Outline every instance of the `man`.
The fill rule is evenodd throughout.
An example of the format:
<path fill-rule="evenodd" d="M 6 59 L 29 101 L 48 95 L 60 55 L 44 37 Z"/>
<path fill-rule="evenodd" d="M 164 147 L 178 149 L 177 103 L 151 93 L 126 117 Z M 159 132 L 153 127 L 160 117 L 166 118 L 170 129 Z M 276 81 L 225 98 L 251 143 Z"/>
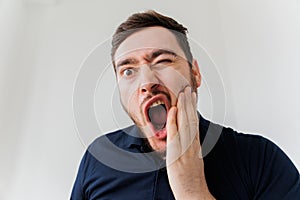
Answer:
<path fill-rule="evenodd" d="M 197 62 L 192 56 L 186 36 L 187 29 L 172 19 L 152 11 L 138 13 L 131 16 L 117 28 L 112 40 L 112 60 L 117 80 L 122 106 L 136 125 L 97 138 L 89 147 L 82 160 L 70 199 L 178 199 L 244 199 L 300 199 L 300 181 L 299 172 L 284 153 L 274 144 L 263 137 L 238 133 L 229 128 L 225 128 L 205 120 L 197 111 L 197 88 L 201 86 L 201 76 Z M 207 152 L 203 141 L 208 139 L 213 146 L 211 150 Z"/>

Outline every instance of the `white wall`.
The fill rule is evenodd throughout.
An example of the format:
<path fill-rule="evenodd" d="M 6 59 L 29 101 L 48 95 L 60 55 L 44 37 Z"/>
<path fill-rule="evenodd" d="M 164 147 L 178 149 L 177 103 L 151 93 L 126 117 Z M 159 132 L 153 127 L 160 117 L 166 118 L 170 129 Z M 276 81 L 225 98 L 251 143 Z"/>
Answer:
<path fill-rule="evenodd" d="M 300 152 L 299 148 L 300 140 L 300 129 L 299 125 L 300 119 L 300 95 L 299 91 L 300 81 L 298 77 L 300 70 L 300 63 L 299 59 L 300 53 L 300 2 L 296 0 L 283 1 L 279 0 L 275 1 L 244 1 L 232 0 L 228 2 L 219 1 L 221 21 L 226 52 L 228 76 L 230 77 L 230 81 L 232 97 L 234 108 L 234 120 L 232 124 L 240 130 L 245 130 L 248 132 L 257 132 L 271 139 L 286 151 L 299 168 L 300 164 Z"/>
<path fill-rule="evenodd" d="M 142 1 L 138 0 L 124 1 L 73 0 L 1 0 L 0 5 L 0 131 L 1 136 L 0 153 L 1 158 L 0 173 L 0 199 L 68 199 L 78 166 L 86 145 L 97 133 L 77 134 L 73 118 L 72 101 L 73 87 L 82 62 L 96 45 L 108 39 L 118 24 L 134 12 L 153 9 L 171 16 L 189 27 L 191 38 L 206 49 L 215 63 L 224 83 L 226 102 L 223 101 L 223 88 L 211 82 L 214 78 L 220 81 L 218 76 L 204 66 L 202 72 L 207 81 L 200 90 L 199 106 L 204 116 L 242 131 L 263 134 L 283 148 L 297 166 L 300 166 L 299 136 L 300 130 L 298 126 L 300 111 L 299 79 L 300 25 L 300 2 L 295 0 L 283 1 L 239 1 L 235 0 L 221 1 L 216 0 L 204 1 Z M 107 96 L 117 98 L 113 92 L 114 78 L 107 73 L 106 84 L 113 89 Z M 107 126 L 102 127 L 103 131 L 116 128 L 115 122 L 111 121 Z M 105 110 L 108 121 L 112 119 L 111 107 Z M 208 88 L 214 97 L 212 106 Z M 194 45 L 195 53 L 200 45 Z M 224 119 L 224 108 L 226 108 L 226 114 Z M 201 67 L 201 58 L 198 59 Z M 216 115 L 211 114 L 216 111 Z"/>

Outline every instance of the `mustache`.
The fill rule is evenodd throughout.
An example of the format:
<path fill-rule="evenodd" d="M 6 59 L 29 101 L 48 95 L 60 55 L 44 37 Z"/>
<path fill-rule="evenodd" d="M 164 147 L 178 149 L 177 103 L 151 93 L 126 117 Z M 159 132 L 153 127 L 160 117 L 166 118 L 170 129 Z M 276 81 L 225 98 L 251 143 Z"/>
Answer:
<path fill-rule="evenodd" d="M 166 96 L 168 101 L 171 102 L 171 99 L 170 94 L 164 91 L 156 90 L 155 90 L 150 93 L 152 94 L 150 94 L 146 97 L 144 99 L 141 104 L 142 105 L 143 105 L 150 99 L 154 96 L 160 94 L 162 94 Z M 142 106 L 141 109 L 142 111 Z"/>

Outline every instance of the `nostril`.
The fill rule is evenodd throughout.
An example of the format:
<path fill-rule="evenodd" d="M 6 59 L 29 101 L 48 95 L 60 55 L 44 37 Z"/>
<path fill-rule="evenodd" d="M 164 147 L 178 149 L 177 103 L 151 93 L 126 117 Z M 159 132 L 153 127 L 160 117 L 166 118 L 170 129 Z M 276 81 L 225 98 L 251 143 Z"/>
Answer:
<path fill-rule="evenodd" d="M 158 84 L 146 84 L 144 85 L 140 88 L 140 91 L 143 93 L 151 92 L 157 88 L 158 86 Z"/>
<path fill-rule="evenodd" d="M 151 87 L 152 90 L 157 88 L 158 86 L 158 84 L 153 84 Z"/>

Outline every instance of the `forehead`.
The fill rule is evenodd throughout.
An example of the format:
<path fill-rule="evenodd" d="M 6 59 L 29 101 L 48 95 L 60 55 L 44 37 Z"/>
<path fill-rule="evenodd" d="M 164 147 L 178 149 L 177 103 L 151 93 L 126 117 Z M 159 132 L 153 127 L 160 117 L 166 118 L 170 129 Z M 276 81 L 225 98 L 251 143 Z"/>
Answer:
<path fill-rule="evenodd" d="M 114 58 L 116 60 L 118 60 L 129 55 L 141 53 L 149 51 L 149 49 L 162 49 L 169 50 L 173 52 L 182 57 L 185 57 L 183 52 L 178 43 L 174 34 L 169 30 L 165 28 L 161 27 L 149 27 L 138 31 L 134 33 L 127 38 L 121 43 L 116 52 Z"/>

